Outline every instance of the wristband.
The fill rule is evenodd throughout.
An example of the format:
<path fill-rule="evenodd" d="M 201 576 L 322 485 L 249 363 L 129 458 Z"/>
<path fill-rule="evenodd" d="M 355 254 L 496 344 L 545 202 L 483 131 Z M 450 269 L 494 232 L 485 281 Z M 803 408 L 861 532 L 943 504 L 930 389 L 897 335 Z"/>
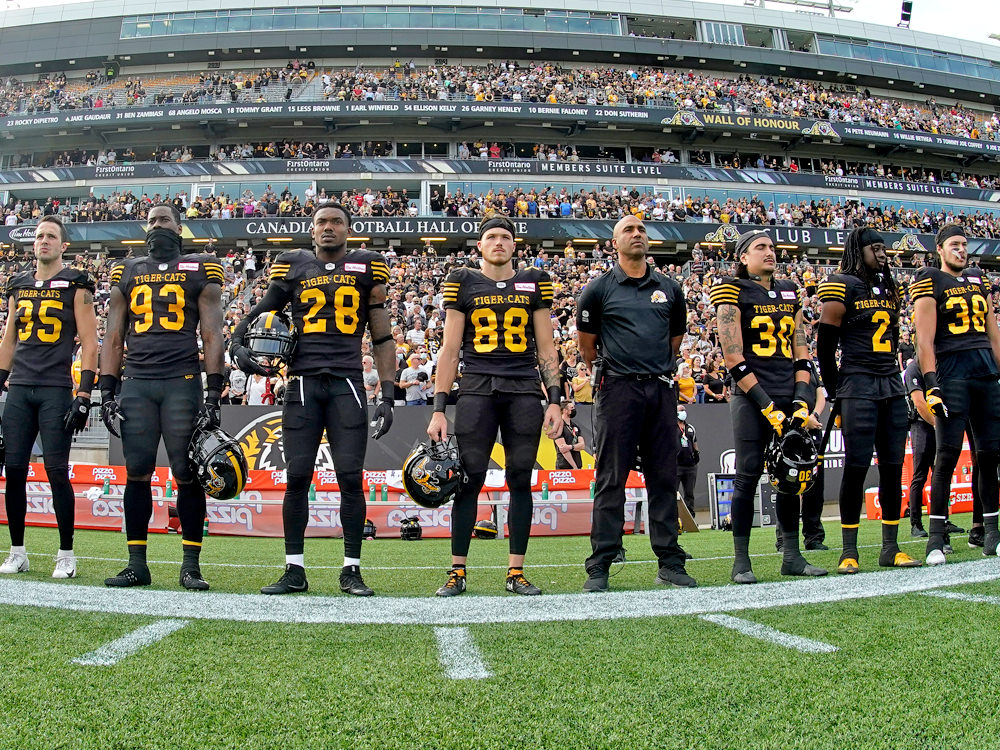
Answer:
<path fill-rule="evenodd" d="M 380 396 L 381 400 L 392 402 L 395 401 L 393 397 L 395 386 L 393 381 L 380 381 Z"/>
<path fill-rule="evenodd" d="M 106 401 L 114 399 L 118 388 L 118 384 L 119 380 L 116 376 L 108 374 L 103 374 L 99 376 L 98 387 L 102 395 L 102 400 Z"/>
<path fill-rule="evenodd" d="M 445 411 L 449 394 L 445 392 L 438 392 L 434 394 L 433 407 L 434 412 L 444 413 Z"/>
<path fill-rule="evenodd" d="M 754 374 L 745 360 L 733 366 L 730 371 L 734 384 L 748 375 Z"/>
<path fill-rule="evenodd" d="M 224 384 L 225 380 L 223 375 L 219 373 L 211 373 L 206 376 L 206 390 L 209 397 L 219 398 L 224 388 Z"/>
<path fill-rule="evenodd" d="M 379 309 L 384 309 L 386 303 L 382 302 L 377 303 L 368 303 L 368 310 Z"/>
<path fill-rule="evenodd" d="M 547 389 L 547 399 L 549 405 L 560 405 L 562 398 L 562 389 L 558 386 L 549 386 Z"/>
<path fill-rule="evenodd" d="M 939 388 L 939 385 L 935 371 L 930 371 L 923 374 L 924 386 L 924 390 L 928 391 L 935 388 Z"/>
<path fill-rule="evenodd" d="M 805 404 L 811 412 L 815 407 L 816 394 L 811 384 L 806 382 L 796 381 L 794 388 L 793 398 Z"/>
<path fill-rule="evenodd" d="M 772 403 L 772 400 L 759 383 L 753 386 L 746 394 L 750 399 L 754 401 L 761 410 L 762 410 Z"/>
<path fill-rule="evenodd" d="M 94 386 L 96 375 L 95 371 L 91 370 L 82 370 L 80 377 L 80 385 L 76 395 L 89 398 Z"/>
<path fill-rule="evenodd" d="M 393 340 L 392 335 L 388 334 L 372 342 L 373 346 L 377 346 L 382 344 Z"/>
<path fill-rule="evenodd" d="M 812 374 L 813 370 L 813 364 L 811 360 L 805 359 L 800 359 L 794 361 L 794 372 L 799 372 L 804 371 Z"/>

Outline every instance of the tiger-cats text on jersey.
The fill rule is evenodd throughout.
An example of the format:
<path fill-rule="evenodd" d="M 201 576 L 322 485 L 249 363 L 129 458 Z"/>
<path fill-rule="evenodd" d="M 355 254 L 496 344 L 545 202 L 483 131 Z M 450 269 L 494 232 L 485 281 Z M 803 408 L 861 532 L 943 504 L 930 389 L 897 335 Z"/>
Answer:
<path fill-rule="evenodd" d="M 445 308 L 463 313 L 465 317 L 462 348 L 463 372 L 507 378 L 539 379 L 533 321 L 534 310 L 551 308 L 553 294 L 552 282 L 548 273 L 535 268 L 520 269 L 512 278 L 502 281 L 494 281 L 477 269 L 463 268 L 451 273 L 442 285 Z"/>
<path fill-rule="evenodd" d="M 49 280 L 37 281 L 32 271 L 25 272 L 12 277 L 7 286 L 6 296 L 9 301 L 8 313 L 14 316 L 16 336 L 12 370 L 9 380 L 10 384 L 73 387 L 71 369 L 77 331 L 74 302 L 78 289 L 94 294 L 95 284 L 87 272 L 65 267 Z"/>
<path fill-rule="evenodd" d="M 940 376 L 975 377 L 995 375 L 998 370 L 991 351 L 992 347 L 987 330 L 989 283 L 979 270 L 954 276 L 937 268 L 922 268 L 909 288 L 912 302 L 929 297 L 934 299 L 936 307 L 936 325 L 934 347 L 937 360 L 937 371 Z"/>
<path fill-rule="evenodd" d="M 126 260 L 114 267 L 111 273 L 111 286 L 119 288 L 125 298 L 127 327 L 125 340 L 126 348 L 124 376 L 142 379 L 160 379 L 200 373 L 198 329 L 200 317 L 197 299 L 208 284 L 224 285 L 224 273 L 220 261 L 213 255 L 189 253 L 168 261 L 158 261 L 147 256 Z"/>
<path fill-rule="evenodd" d="M 369 299 L 373 288 L 387 283 L 389 274 L 388 266 L 382 254 L 359 249 L 349 252 L 335 262 L 326 263 L 318 259 L 312 250 L 294 250 L 281 253 L 275 260 L 270 272 L 270 283 L 279 289 L 283 297 L 291 306 L 291 314 L 297 334 L 297 343 L 289 365 L 289 373 L 295 375 L 328 373 L 342 377 L 359 377 L 362 369 L 361 343 L 369 318 Z"/>
<path fill-rule="evenodd" d="M 836 274 L 819 285 L 817 293 L 822 302 L 841 302 L 846 309 L 840 327 L 841 360 L 839 370 L 842 375 L 861 374 L 883 376 L 898 375 L 897 351 L 899 328 L 899 302 L 892 297 L 883 284 L 870 287 L 860 278 L 851 274 Z"/>
<path fill-rule="evenodd" d="M 770 290 L 750 279 L 728 278 L 710 289 L 710 301 L 717 308 L 723 305 L 734 305 L 740 310 L 743 357 L 762 387 L 772 399 L 792 398 L 794 389 L 794 364 L 793 341 L 796 314 L 800 308 L 798 288 L 794 282 L 787 280 L 772 280 Z"/>

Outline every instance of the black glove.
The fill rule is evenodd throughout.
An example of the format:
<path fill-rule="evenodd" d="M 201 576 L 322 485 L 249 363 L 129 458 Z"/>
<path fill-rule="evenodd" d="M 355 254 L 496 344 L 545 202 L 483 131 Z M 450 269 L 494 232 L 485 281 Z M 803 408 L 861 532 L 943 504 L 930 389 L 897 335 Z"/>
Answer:
<path fill-rule="evenodd" d="M 205 429 L 211 429 L 218 428 L 221 424 L 221 417 L 220 398 L 213 396 L 207 396 L 203 405 L 199 411 L 197 422 L 200 428 Z"/>
<path fill-rule="evenodd" d="M 121 410 L 120 405 L 116 399 L 116 394 L 118 383 L 118 378 L 112 375 L 101 375 L 99 381 L 99 388 L 102 394 L 101 415 L 102 421 L 110 433 L 117 438 L 121 437 L 117 427 L 118 423 L 126 421 L 126 417 Z"/>
<path fill-rule="evenodd" d="M 101 418 L 110 433 L 117 438 L 121 437 L 120 433 L 117 427 L 118 423 L 127 421 L 125 416 L 121 410 L 120 405 L 116 399 L 112 398 L 102 402 L 101 409 Z"/>
<path fill-rule="evenodd" d="M 85 429 L 87 422 L 91 406 L 90 399 L 77 395 L 74 400 L 70 408 L 66 413 L 64 417 L 64 428 L 74 433 L 78 433 Z"/>
<path fill-rule="evenodd" d="M 388 399 L 383 398 L 376 406 L 372 421 L 371 426 L 375 428 L 371 435 L 373 439 L 377 440 L 387 434 L 391 427 L 393 422 L 393 401 Z"/>
<path fill-rule="evenodd" d="M 271 374 L 268 370 L 256 360 L 254 355 L 247 347 L 234 342 L 230 349 L 230 358 L 237 368 L 246 373 L 267 376 Z"/>

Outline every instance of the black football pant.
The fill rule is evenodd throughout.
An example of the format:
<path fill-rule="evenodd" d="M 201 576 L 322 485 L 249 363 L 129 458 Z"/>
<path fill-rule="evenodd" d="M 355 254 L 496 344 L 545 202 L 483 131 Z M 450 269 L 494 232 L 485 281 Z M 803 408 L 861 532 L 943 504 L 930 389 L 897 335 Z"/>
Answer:
<path fill-rule="evenodd" d="M 75 514 L 75 500 L 69 477 L 69 461 L 72 433 L 64 428 L 64 417 L 73 402 L 72 389 L 59 386 L 11 385 L 3 414 L 3 436 L 6 452 L 6 483 L 5 502 L 12 546 L 23 546 L 27 505 L 26 486 L 32 449 L 36 437 L 40 437 L 44 464 L 52 495 L 52 506 L 59 530 L 61 550 L 72 550 Z"/>
<path fill-rule="evenodd" d="M 935 461 L 936 449 L 936 440 L 934 428 L 920 417 L 910 425 L 910 432 L 913 466 L 913 471 L 909 491 L 909 512 L 911 524 L 921 523 L 923 492 L 929 472 Z"/>
<path fill-rule="evenodd" d="M 736 474 L 732 499 L 733 537 L 748 538 L 752 530 L 754 511 L 754 500 L 765 465 L 765 452 L 776 432 L 761 413 L 755 402 L 737 389 L 733 393 L 730 404 L 733 425 L 736 457 Z M 800 501 L 799 496 L 775 492 L 776 515 L 781 528 L 786 534 L 799 533 Z M 791 414 L 791 399 L 775 400 L 776 407 L 787 414 Z"/>
<path fill-rule="evenodd" d="M 651 545 L 661 567 L 684 568 L 685 556 L 678 543 L 677 490 L 677 458 L 680 435 L 677 425 L 676 392 L 671 384 L 656 377 L 642 380 L 607 375 L 595 400 L 595 419 L 596 485 L 591 534 L 592 554 L 586 561 L 587 570 L 607 570 L 621 547 L 625 516 L 625 485 L 629 472 L 635 467 L 637 455 L 641 458 L 648 502 Z"/>
<path fill-rule="evenodd" d="M 286 554 L 303 554 L 305 531 L 309 520 L 308 493 L 320 444 L 325 429 L 340 488 L 341 502 L 340 511 L 346 557 L 360 558 L 366 509 L 366 504 L 362 489 L 362 475 L 367 442 L 368 417 L 360 379 L 354 381 L 332 375 L 323 374 L 291 377 L 285 392 L 282 420 L 282 443 L 287 469 L 287 481 L 282 510 Z"/>
<path fill-rule="evenodd" d="M 698 468 L 697 464 L 693 466 L 678 466 L 678 480 L 681 486 L 683 499 L 692 516 L 695 512 L 694 502 L 698 473 Z"/>
<path fill-rule="evenodd" d="M 467 557 L 478 506 L 478 497 L 483 486 L 498 431 L 504 448 L 506 479 L 510 495 L 508 518 L 509 552 L 513 555 L 525 555 L 529 539 L 533 512 L 531 488 L 531 474 L 535 466 L 544 413 L 539 394 L 495 392 L 491 394 L 460 394 L 456 408 L 454 430 L 466 479 L 453 503 L 451 522 L 451 547 L 453 557 Z"/>
<path fill-rule="evenodd" d="M 935 427 L 937 449 L 932 480 L 928 531 L 933 538 L 943 535 L 949 507 L 951 479 L 959 458 L 967 422 L 974 440 L 974 452 L 979 473 L 977 482 L 983 509 L 984 524 L 996 527 L 1000 490 L 998 483 L 998 460 L 1000 456 L 1000 385 L 995 378 L 954 379 L 948 378 L 941 381 L 942 396 L 949 412 L 948 417 L 937 417 Z M 929 539 L 929 548 L 940 543 L 940 539 Z"/>
<path fill-rule="evenodd" d="M 857 528 L 864 503 L 864 483 L 872 461 L 873 452 L 877 454 L 879 475 L 879 498 L 883 522 L 898 522 L 901 509 L 901 479 L 908 425 L 905 397 L 899 396 L 876 401 L 862 398 L 840 399 L 843 437 L 845 444 L 845 464 L 839 498 L 842 527 Z"/>
<path fill-rule="evenodd" d="M 148 525 L 152 510 L 152 493 L 148 476 L 155 472 L 158 447 L 162 436 L 172 475 L 178 486 L 177 505 L 183 540 L 192 545 L 201 545 L 205 516 L 205 494 L 198 483 L 188 456 L 188 451 L 198 412 L 203 402 L 202 377 L 198 374 L 159 379 L 124 378 L 118 399 L 124 419 L 120 427 L 127 478 L 124 499 L 126 536 L 129 543 L 143 543 L 147 538 Z"/>

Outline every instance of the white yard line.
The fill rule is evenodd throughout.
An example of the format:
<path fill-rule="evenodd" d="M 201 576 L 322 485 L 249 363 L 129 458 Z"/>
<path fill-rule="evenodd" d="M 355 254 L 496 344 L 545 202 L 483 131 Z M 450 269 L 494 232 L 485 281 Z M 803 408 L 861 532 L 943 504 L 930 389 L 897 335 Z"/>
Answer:
<path fill-rule="evenodd" d="M 928 591 L 923 593 L 928 596 L 932 596 L 942 598 L 962 601 L 1000 605 L 1000 597 L 996 596 L 967 594 L 955 592 L 943 591 Z"/>
<path fill-rule="evenodd" d="M 67 610 L 147 616 L 238 621 L 367 624 L 462 625 L 481 623 L 579 621 L 693 615 L 870 598 L 925 591 L 950 586 L 1000 579 L 1000 559 L 987 559 L 908 570 L 890 570 L 818 579 L 802 579 L 745 586 L 717 586 L 692 589 L 621 591 L 602 594 L 557 594 L 538 597 L 489 596 L 465 596 L 445 602 L 435 597 L 409 597 L 379 596 L 364 599 L 342 596 L 295 595 L 276 597 L 252 594 L 209 593 L 195 596 L 189 592 L 140 589 L 119 590 L 101 587 L 35 581 L 4 577 L 0 582 L 0 604 L 48 607 Z"/>
<path fill-rule="evenodd" d="M 71 660 L 72 663 L 85 666 L 111 666 L 168 636 L 188 624 L 188 620 L 181 620 L 171 619 L 158 621 L 142 627 L 120 638 L 110 642 L 89 653 Z"/>
<path fill-rule="evenodd" d="M 434 631 L 438 646 L 439 658 L 449 679 L 485 679 L 491 676 L 467 627 L 435 627 Z"/>
<path fill-rule="evenodd" d="M 765 625 L 724 614 L 705 614 L 700 619 L 731 629 L 753 638 L 805 653 L 830 653 L 838 651 L 838 647 L 822 642 L 785 633 Z"/>

